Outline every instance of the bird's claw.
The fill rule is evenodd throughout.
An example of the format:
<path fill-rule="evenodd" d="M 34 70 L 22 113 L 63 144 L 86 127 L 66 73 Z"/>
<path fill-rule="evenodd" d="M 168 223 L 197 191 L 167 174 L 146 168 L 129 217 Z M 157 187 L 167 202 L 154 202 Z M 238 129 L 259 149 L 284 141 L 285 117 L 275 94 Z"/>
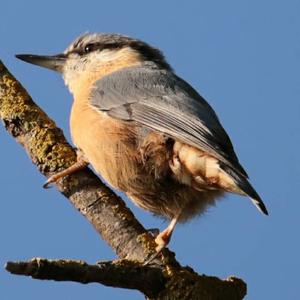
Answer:
<path fill-rule="evenodd" d="M 51 182 L 48 181 L 48 180 L 43 184 L 43 188 L 46 189 L 52 188 L 51 187 Z"/>
<path fill-rule="evenodd" d="M 153 254 L 148 258 L 146 258 L 142 265 L 145 266 L 149 265 L 149 264 L 159 256 L 159 254 L 161 254 L 161 251 L 163 248 L 160 250 L 160 252 L 157 252 Z"/>
<path fill-rule="evenodd" d="M 167 246 L 169 242 L 170 236 L 165 233 L 166 232 L 161 232 L 155 236 L 155 241 L 157 245 L 155 249 L 157 251 L 148 258 L 146 258 L 143 264 L 143 266 L 149 265 L 150 263 L 160 255 L 163 249 Z M 156 234 L 158 229 L 150 229 L 151 231 L 153 230 Z"/>
<path fill-rule="evenodd" d="M 160 232 L 158 228 L 149 228 L 151 229 L 147 229 L 147 232 L 151 234 L 153 237 L 154 238 L 156 238 L 159 234 Z"/>
<path fill-rule="evenodd" d="M 52 186 L 51 184 L 56 182 L 57 180 L 56 176 L 54 174 L 52 177 L 51 175 L 43 185 L 44 190 L 45 189 L 48 189 L 52 187 Z"/>

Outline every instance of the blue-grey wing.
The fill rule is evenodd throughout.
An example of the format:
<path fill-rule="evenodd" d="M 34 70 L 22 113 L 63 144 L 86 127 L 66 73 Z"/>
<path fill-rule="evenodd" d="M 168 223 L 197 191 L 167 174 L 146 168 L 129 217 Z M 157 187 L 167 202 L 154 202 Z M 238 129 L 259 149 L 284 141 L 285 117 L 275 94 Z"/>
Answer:
<path fill-rule="evenodd" d="M 101 111 L 105 111 L 109 116 L 127 121 L 134 121 L 149 128 L 164 133 L 172 138 L 180 140 L 204 151 L 219 159 L 220 163 L 246 177 L 247 175 L 243 168 L 239 163 L 231 142 L 227 134 L 220 123 L 216 114 L 210 106 L 190 85 L 170 71 L 158 69 L 147 66 L 126 68 L 108 75 L 99 80 L 95 83 L 90 96 L 90 100 L 92 105 Z"/>

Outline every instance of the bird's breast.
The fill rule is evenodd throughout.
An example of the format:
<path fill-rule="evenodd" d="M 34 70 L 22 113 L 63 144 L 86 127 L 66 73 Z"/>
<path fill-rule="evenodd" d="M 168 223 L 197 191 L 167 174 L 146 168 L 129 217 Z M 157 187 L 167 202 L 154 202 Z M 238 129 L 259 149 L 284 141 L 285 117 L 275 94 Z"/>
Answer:
<path fill-rule="evenodd" d="M 130 178 L 131 180 L 137 176 L 139 162 L 137 156 L 137 147 L 134 127 L 130 125 L 126 125 L 120 121 L 114 119 L 101 112 L 96 111 L 87 103 L 78 103 L 75 101 L 72 108 L 70 122 L 71 133 L 73 142 L 82 152 L 94 169 L 98 173 L 112 186 L 126 191 L 124 184 Z"/>

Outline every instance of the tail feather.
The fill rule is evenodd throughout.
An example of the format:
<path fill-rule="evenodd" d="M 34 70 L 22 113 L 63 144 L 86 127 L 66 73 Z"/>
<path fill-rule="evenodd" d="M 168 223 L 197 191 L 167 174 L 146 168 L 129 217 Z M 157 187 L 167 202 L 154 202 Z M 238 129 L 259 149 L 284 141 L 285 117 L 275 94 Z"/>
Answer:
<path fill-rule="evenodd" d="M 259 211 L 268 216 L 268 212 L 266 207 L 262 200 L 258 194 L 247 179 L 247 178 L 239 174 L 234 170 L 233 171 L 230 167 L 224 166 L 220 167 L 233 179 L 238 188 L 250 198 L 252 202 L 257 208 Z"/>

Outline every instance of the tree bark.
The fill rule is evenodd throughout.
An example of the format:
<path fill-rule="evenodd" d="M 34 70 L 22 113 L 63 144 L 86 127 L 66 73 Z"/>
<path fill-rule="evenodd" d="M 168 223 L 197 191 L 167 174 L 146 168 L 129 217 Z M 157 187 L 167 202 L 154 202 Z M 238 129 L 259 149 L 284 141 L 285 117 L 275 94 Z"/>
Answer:
<path fill-rule="evenodd" d="M 188 267 L 183 267 L 176 261 L 174 253 L 165 248 L 161 256 L 155 259 L 150 266 L 143 266 L 143 261 L 155 253 L 155 243 L 152 237 L 136 219 L 132 213 L 126 206 L 123 200 L 100 181 L 100 179 L 88 168 L 73 175 L 67 176 L 55 184 L 57 188 L 88 220 L 99 234 L 112 248 L 120 259 L 113 262 L 104 262 L 94 265 L 89 265 L 83 262 L 58 260 L 34 259 L 27 262 L 8 262 L 6 268 L 9 272 L 16 274 L 30 276 L 34 278 L 73 281 L 84 283 L 95 282 L 115 287 L 120 287 L 140 290 L 145 296 L 151 299 L 242 299 L 246 294 L 246 284 L 240 279 L 232 277 L 225 280 L 198 274 Z M 33 101 L 21 84 L 14 78 L 0 60 L 0 118 L 8 132 L 24 147 L 30 158 L 37 167 L 39 171 L 47 177 L 72 165 L 76 160 L 76 153 L 67 142 L 62 132 L 55 124 Z"/>

